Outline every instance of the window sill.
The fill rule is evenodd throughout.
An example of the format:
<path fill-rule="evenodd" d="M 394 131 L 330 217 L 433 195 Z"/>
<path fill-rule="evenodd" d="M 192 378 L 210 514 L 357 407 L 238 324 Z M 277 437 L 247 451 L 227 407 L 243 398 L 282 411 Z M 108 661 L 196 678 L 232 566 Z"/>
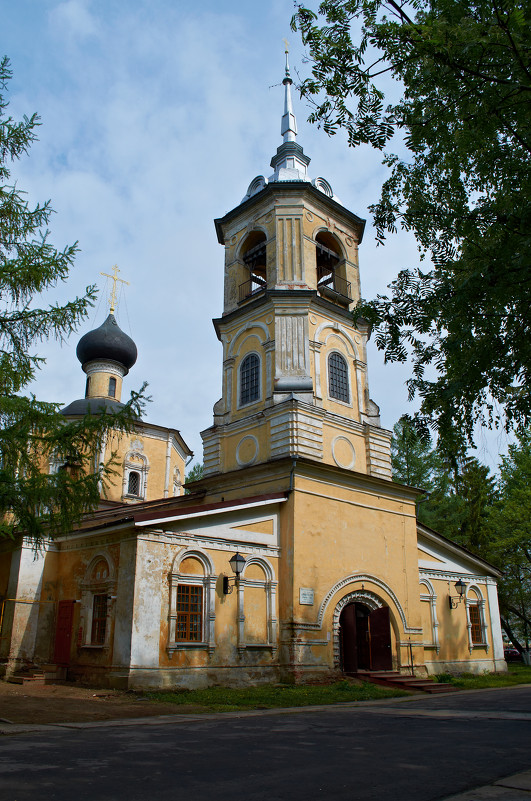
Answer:
<path fill-rule="evenodd" d="M 206 642 L 187 642 L 183 641 L 183 642 L 174 643 L 167 646 L 167 651 L 171 653 L 175 651 L 192 649 L 205 650 L 211 646 Z"/>
<path fill-rule="evenodd" d="M 109 647 L 105 644 L 82 644 L 81 647 L 82 649 L 97 650 L 103 650 Z"/>

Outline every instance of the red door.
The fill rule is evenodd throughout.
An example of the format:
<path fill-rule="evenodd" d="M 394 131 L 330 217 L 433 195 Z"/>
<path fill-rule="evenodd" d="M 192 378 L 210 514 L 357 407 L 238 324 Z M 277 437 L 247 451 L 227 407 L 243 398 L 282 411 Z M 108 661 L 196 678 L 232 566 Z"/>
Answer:
<path fill-rule="evenodd" d="M 58 603 L 54 656 L 54 663 L 61 665 L 68 665 L 70 662 L 70 658 L 72 634 L 72 629 L 75 601 L 71 600 L 63 600 Z"/>
<path fill-rule="evenodd" d="M 392 658 L 390 629 L 389 608 L 385 606 L 371 612 L 369 616 L 370 648 L 371 670 L 392 670 Z"/>
<path fill-rule="evenodd" d="M 342 668 L 345 673 L 354 673 L 358 670 L 357 647 L 356 624 L 356 605 L 352 603 L 345 606 L 341 613 L 340 618 Z"/>

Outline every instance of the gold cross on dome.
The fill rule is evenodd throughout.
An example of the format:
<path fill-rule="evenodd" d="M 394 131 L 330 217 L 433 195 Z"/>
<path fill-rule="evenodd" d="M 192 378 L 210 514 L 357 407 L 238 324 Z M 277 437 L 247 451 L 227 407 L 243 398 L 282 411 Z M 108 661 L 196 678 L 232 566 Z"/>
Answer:
<path fill-rule="evenodd" d="M 118 272 L 120 272 L 119 267 L 115 264 L 112 269 L 113 274 L 112 275 L 102 272 L 100 274 L 112 280 L 112 287 L 111 292 L 109 297 L 110 311 L 111 315 L 115 311 L 117 300 L 117 294 L 116 290 L 118 281 L 129 286 L 129 282 L 122 279 L 118 277 Z"/>
<path fill-rule="evenodd" d="M 283 41 L 285 45 L 285 53 L 288 53 L 289 51 L 289 43 L 287 39 L 285 38 L 284 37 Z"/>

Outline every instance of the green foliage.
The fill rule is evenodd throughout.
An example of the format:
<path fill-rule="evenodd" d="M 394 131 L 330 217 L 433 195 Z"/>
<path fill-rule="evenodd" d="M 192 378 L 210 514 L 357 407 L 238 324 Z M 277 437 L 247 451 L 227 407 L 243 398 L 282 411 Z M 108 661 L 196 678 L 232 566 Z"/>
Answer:
<path fill-rule="evenodd" d="M 52 211 L 49 202 L 31 208 L 16 185 L 10 182 L 11 163 L 28 153 L 30 145 L 35 139 L 39 120 L 36 115 L 17 122 L 7 115 L 5 94 L 11 73 L 5 57 L 0 63 L 0 538 L 24 533 L 38 545 L 44 538 L 67 533 L 83 513 L 94 508 L 99 499 L 101 485 L 112 473 L 112 465 L 98 465 L 99 444 L 109 428 L 129 430 L 142 406 L 142 391 L 134 394 L 123 410 L 115 415 L 102 414 L 67 423 L 60 413 L 58 404 L 40 402 L 34 397 L 20 394 L 43 364 L 43 359 L 32 350 L 35 344 L 51 337 L 61 341 L 67 338 L 86 315 L 95 297 L 95 286 L 87 287 L 85 295 L 63 305 L 51 304 L 46 308 L 35 307 L 33 299 L 68 278 L 77 249 L 76 244 L 58 250 L 50 244 L 47 227 Z M 56 459 L 64 461 L 64 468 L 52 475 L 48 474 L 49 463 Z"/>
<path fill-rule="evenodd" d="M 202 463 L 194 463 L 186 475 L 185 479 L 185 483 L 197 481 L 203 478 L 204 469 Z M 185 488 L 185 494 L 187 494 L 191 491 Z"/>
<path fill-rule="evenodd" d="M 475 423 L 523 428 L 530 418 L 531 317 L 529 313 L 531 294 L 531 5 L 529 0 L 507 0 L 503 3 L 480 0 L 415 0 L 399 4 L 391 0 L 326 0 L 319 7 L 319 15 L 300 5 L 293 21 L 308 48 L 313 73 L 302 83 L 302 92 L 315 106 L 310 118 L 331 134 L 346 129 L 350 145 L 368 144 L 384 152 L 384 164 L 390 169 L 379 202 L 372 207 L 379 242 L 400 227 L 415 234 L 421 255 L 431 261 L 424 270 L 404 268 L 390 287 L 391 293 L 361 304 L 354 316 L 363 315 L 375 328 L 377 344 L 389 361 L 413 360 L 409 392 L 421 398 L 421 417 L 437 429 L 441 446 L 451 454 L 457 440 L 472 442 Z M 403 92 L 397 102 L 386 105 L 384 94 L 392 77 Z M 409 150 L 404 159 L 391 150 L 398 136 Z"/>
<path fill-rule="evenodd" d="M 454 458 L 449 462 L 433 444 L 426 431 L 419 431 L 408 416 L 403 416 L 394 427 L 391 446 L 393 479 L 401 483 L 410 484 L 425 490 L 429 495 L 417 501 L 417 514 L 418 520 L 456 542 L 479 553 L 485 546 L 487 515 L 495 497 L 495 480 L 490 474 L 489 468 L 481 464 L 473 457 Z"/>
<path fill-rule="evenodd" d="M 435 678 L 441 682 L 445 682 L 453 684 L 456 688 L 463 689 L 480 689 L 504 687 L 531 683 L 531 668 L 527 666 L 512 663 L 508 665 L 508 672 L 500 673 L 486 673 L 478 674 L 464 673 L 459 675 L 447 674 L 440 674 Z"/>
<path fill-rule="evenodd" d="M 506 457 L 502 458 L 499 483 L 499 499 L 489 517 L 491 538 L 491 558 L 502 566 L 504 576 L 499 586 L 500 606 L 502 613 L 502 624 L 506 632 L 518 650 L 529 649 L 531 628 L 531 431 L 523 432 L 518 442 L 510 446 Z"/>
<path fill-rule="evenodd" d="M 294 707 L 312 705 L 371 700 L 382 698 L 403 696 L 409 694 L 401 690 L 392 690 L 365 682 L 361 683 L 346 681 L 342 681 L 333 684 L 325 685 L 263 685 L 238 689 L 222 687 L 213 687 L 197 690 L 174 692 L 152 692 L 145 694 L 149 699 L 179 705 L 196 705 L 207 711 L 234 711 L 243 709 L 262 708 Z"/>

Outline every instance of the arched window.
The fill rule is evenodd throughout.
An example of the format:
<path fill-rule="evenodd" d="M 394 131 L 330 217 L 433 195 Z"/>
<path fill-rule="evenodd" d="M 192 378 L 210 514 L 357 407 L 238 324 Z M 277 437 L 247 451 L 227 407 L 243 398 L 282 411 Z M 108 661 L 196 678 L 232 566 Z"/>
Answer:
<path fill-rule="evenodd" d="M 475 646 L 488 646 L 487 637 L 487 630 L 484 612 L 484 608 L 485 602 L 478 587 L 469 587 L 467 591 L 466 607 L 467 609 L 467 623 L 469 635 L 469 645 L 470 651 Z"/>
<path fill-rule="evenodd" d="M 90 376 L 87 376 L 86 383 L 85 393 L 85 397 L 87 397 L 89 396 L 90 386 Z"/>
<path fill-rule="evenodd" d="M 109 397 L 115 398 L 116 394 L 116 387 L 117 385 L 116 378 L 110 376 L 109 380 L 108 393 Z"/>
<path fill-rule="evenodd" d="M 134 471 L 130 471 L 128 478 L 128 485 L 127 494 L 136 496 L 140 496 L 140 473 Z"/>
<path fill-rule="evenodd" d="M 112 611 L 112 600 L 116 590 L 114 570 L 111 561 L 101 553 L 95 557 L 88 566 L 85 576 L 81 583 L 82 596 L 80 625 L 81 629 L 80 640 L 82 647 L 105 647 L 109 644 L 110 628 L 109 624 Z"/>
<path fill-rule="evenodd" d="M 260 359 L 256 354 L 252 353 L 246 356 L 243 360 L 240 367 L 240 405 L 248 404 L 260 398 Z"/>
<path fill-rule="evenodd" d="M 328 373 L 329 395 L 330 397 L 349 404 L 349 393 L 348 370 L 346 361 L 343 356 L 338 353 L 334 352 L 329 355 L 328 362 Z"/>

